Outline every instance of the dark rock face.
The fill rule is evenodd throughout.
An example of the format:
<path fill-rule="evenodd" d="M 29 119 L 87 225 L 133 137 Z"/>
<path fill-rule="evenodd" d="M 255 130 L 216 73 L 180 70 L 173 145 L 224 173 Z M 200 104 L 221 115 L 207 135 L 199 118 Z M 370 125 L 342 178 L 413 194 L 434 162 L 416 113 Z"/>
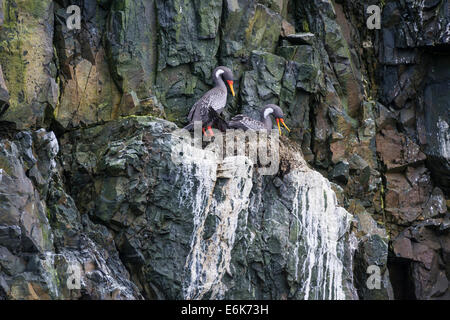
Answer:
<path fill-rule="evenodd" d="M 450 191 L 450 175 L 449 177 L 450 167 L 449 143 L 450 139 L 449 132 L 450 107 L 449 102 L 450 70 L 450 65 L 448 56 L 439 54 L 435 55 L 429 55 L 431 72 L 428 75 L 423 93 L 423 117 L 419 118 L 421 125 L 419 131 L 421 136 L 421 141 L 425 146 L 424 150 L 427 155 L 427 161 L 429 166 L 432 171 L 436 183 L 446 191 L 447 195 Z"/>
<path fill-rule="evenodd" d="M 0 4 L 0 299 L 38 298 L 153 299 L 175 298 L 346 299 L 449 299 L 449 255 L 448 241 L 450 174 L 450 129 L 449 0 L 383 2 L 381 31 L 366 28 L 366 7 L 378 1 L 215 0 L 211 1 L 119 0 L 5 1 Z M 260 107 L 272 102 L 282 107 L 287 125 L 292 128 L 277 176 L 262 177 L 247 157 L 232 159 L 244 169 L 239 175 L 231 163 L 213 164 L 206 161 L 180 165 L 171 159 L 171 147 L 181 140 L 172 132 L 184 124 L 190 107 L 212 84 L 211 72 L 216 65 L 226 65 L 234 71 L 237 98 L 228 97 L 226 119 L 240 112 L 258 118 Z M 68 5 L 79 5 L 82 15 L 80 31 L 67 29 Z M 368 288 L 369 267 L 378 267 L 382 279 L 380 289 Z M 69 269 L 81 269 L 81 289 L 68 290 Z M 336 242 L 335 246 L 318 236 L 320 232 Z"/>
<path fill-rule="evenodd" d="M 368 71 L 379 85 L 378 99 L 383 105 L 378 106 L 376 145 L 377 152 L 384 169 L 383 205 L 388 222 L 387 227 L 393 241 L 393 251 L 390 265 L 396 298 L 421 299 L 447 298 L 447 282 L 439 247 L 433 244 L 445 239 L 448 214 L 444 199 L 448 199 L 448 167 L 450 162 L 448 155 L 448 135 L 449 109 L 447 96 L 449 84 L 448 70 L 449 20 L 447 0 L 418 3 L 394 1 L 387 2 L 383 9 L 382 28 L 378 33 L 362 28 L 356 29 L 352 36 L 360 41 L 370 40 L 374 47 L 366 49 L 362 57 Z M 345 9 L 355 13 L 363 9 L 361 4 L 341 1 Z M 364 24 L 364 20 L 350 13 L 348 17 L 356 28 Z M 426 230 L 420 239 L 411 234 L 412 230 Z M 376 59 L 380 63 L 374 68 Z"/>
<path fill-rule="evenodd" d="M 390 282 L 389 271 L 387 267 L 388 259 L 388 247 L 389 239 L 386 231 L 378 226 L 369 213 L 365 211 L 363 207 L 356 202 L 351 205 L 352 210 L 356 215 L 356 228 L 359 241 L 356 245 L 354 268 L 355 280 L 355 285 L 358 291 L 358 295 L 361 299 L 372 300 L 390 300 L 394 298 L 394 293 Z M 380 277 L 378 285 L 372 284 L 369 277 L 370 271 L 370 267 L 376 267 Z"/>
<path fill-rule="evenodd" d="M 105 39 L 106 53 L 109 60 L 109 65 L 112 69 L 112 75 L 120 91 L 127 93 L 136 92 L 137 96 L 142 99 L 150 97 L 151 92 L 151 88 L 154 83 L 155 71 L 157 58 L 156 45 L 156 24 L 155 1 L 125 1 L 115 1 L 112 6 L 107 18 Z"/>
<path fill-rule="evenodd" d="M 407 229 L 400 234 L 393 243 L 393 248 L 396 259 L 400 259 L 404 261 L 408 264 L 408 268 L 404 268 L 409 272 L 408 276 L 412 279 L 415 297 L 418 299 L 449 299 L 448 287 L 449 283 L 448 262 L 448 252 L 449 234 L 448 230 L 449 222 L 441 219 L 430 219 L 425 222 L 423 222 Z"/>
<path fill-rule="evenodd" d="M 106 227 L 94 225 L 87 216 L 81 216 L 72 198 L 64 191 L 60 174 L 55 158 L 60 149 L 54 133 L 41 129 L 32 133 L 24 131 L 17 135 L 15 141 L 0 139 L 0 265 L 2 271 L 0 275 L 0 296 L 4 299 L 122 299 L 139 299 L 141 296 L 136 287 L 128 278 L 128 273 L 120 259 L 110 232 Z M 75 270 L 79 270 L 82 289 L 72 290 L 66 284 Z"/>
<path fill-rule="evenodd" d="M 448 62 L 448 51 L 440 48 L 448 46 L 449 38 L 442 26 L 448 24 L 449 17 L 442 13 L 448 5 L 448 1 L 437 1 L 433 3 L 428 3 L 421 7 L 411 7 L 408 24 L 418 31 L 412 34 L 392 20 L 392 29 L 386 29 L 381 54 L 384 58 L 384 64 L 389 66 L 384 70 L 399 79 L 386 80 L 384 87 L 387 89 L 391 81 L 397 81 L 392 88 L 384 91 L 385 103 L 393 108 L 400 117 L 396 122 L 400 124 L 400 136 L 404 135 L 413 142 L 402 153 L 410 158 L 405 171 L 387 175 L 386 207 L 397 207 L 392 211 L 394 219 L 400 218 L 399 224 L 412 225 L 394 240 L 395 262 L 399 257 L 408 261 L 409 278 L 414 288 L 415 298 L 420 299 L 448 299 L 448 283 L 445 264 L 438 244 L 446 239 L 445 217 L 447 213 L 443 190 L 448 197 L 449 166 L 448 139 L 449 106 L 446 97 L 449 85 Z M 389 10 L 399 11 L 398 5 L 391 4 Z"/>

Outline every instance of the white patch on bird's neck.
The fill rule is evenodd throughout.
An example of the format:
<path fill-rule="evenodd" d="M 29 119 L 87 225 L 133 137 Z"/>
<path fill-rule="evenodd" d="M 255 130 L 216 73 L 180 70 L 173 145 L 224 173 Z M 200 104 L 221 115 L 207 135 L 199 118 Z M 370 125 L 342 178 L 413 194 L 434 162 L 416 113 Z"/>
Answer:
<path fill-rule="evenodd" d="M 223 75 L 224 71 L 222 69 L 218 69 L 220 70 L 217 70 L 215 76 L 216 74 L 216 78 L 219 78 L 222 73 Z"/>
<path fill-rule="evenodd" d="M 275 111 L 271 108 L 267 108 L 264 112 L 264 118 L 267 118 L 270 114 L 274 112 Z"/>

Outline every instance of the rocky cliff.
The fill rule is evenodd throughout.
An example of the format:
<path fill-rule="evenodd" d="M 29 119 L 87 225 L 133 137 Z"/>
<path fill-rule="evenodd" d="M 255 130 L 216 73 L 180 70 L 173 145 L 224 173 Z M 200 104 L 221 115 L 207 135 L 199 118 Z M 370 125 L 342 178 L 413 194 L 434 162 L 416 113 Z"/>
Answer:
<path fill-rule="evenodd" d="M 450 5 L 448 0 L 419 1 L 239 0 L 184 1 L 132 0 L 0 0 L 0 299 L 450 299 L 450 217 L 448 212 L 450 184 Z M 262 175 L 250 157 L 237 155 L 213 162 L 204 148 L 190 144 L 174 133 L 186 123 L 186 115 L 195 101 L 212 86 L 211 72 L 216 65 L 226 65 L 234 71 L 237 98 L 229 96 L 225 118 L 241 113 L 256 117 L 261 106 L 270 102 L 281 105 L 292 133 L 280 140 L 280 164 L 276 175 Z M 381 30 L 366 28 L 366 9 L 371 3 L 382 7 Z M 68 29 L 70 4 L 81 8 L 81 29 Z M 172 157 L 173 148 L 181 145 L 193 155 L 178 163 Z M 380 287 L 367 285 L 372 267 L 380 271 Z"/>

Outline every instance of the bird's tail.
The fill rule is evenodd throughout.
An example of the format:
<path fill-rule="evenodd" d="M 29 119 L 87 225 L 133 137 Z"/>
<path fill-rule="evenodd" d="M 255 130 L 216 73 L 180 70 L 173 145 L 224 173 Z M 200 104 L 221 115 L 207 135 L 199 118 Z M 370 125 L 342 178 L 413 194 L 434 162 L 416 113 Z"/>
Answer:
<path fill-rule="evenodd" d="M 189 123 L 188 125 L 183 128 L 184 129 L 190 131 L 192 131 L 194 127 L 194 123 Z"/>
<path fill-rule="evenodd" d="M 216 119 L 215 120 L 215 124 L 218 129 L 223 132 L 230 128 L 229 124 L 223 119 L 220 117 Z"/>
<path fill-rule="evenodd" d="M 227 130 L 229 128 L 227 122 L 221 117 L 219 113 L 218 113 L 212 108 L 210 108 L 209 111 L 209 116 L 214 127 L 215 127 L 221 131 L 223 132 Z"/>
<path fill-rule="evenodd" d="M 239 124 L 239 122 L 238 121 L 230 120 L 227 124 L 228 128 L 233 129 L 234 129 L 238 128 Z"/>

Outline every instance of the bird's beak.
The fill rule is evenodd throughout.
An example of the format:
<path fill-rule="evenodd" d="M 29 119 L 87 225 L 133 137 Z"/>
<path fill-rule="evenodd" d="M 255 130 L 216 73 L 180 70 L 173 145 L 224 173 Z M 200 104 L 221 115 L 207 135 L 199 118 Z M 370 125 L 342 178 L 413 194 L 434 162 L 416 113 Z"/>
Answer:
<path fill-rule="evenodd" d="M 290 131 L 290 130 L 286 125 L 284 122 L 283 118 L 280 119 L 280 120 L 283 125 L 287 130 L 289 133 Z"/>
<path fill-rule="evenodd" d="M 283 118 L 276 118 L 278 128 L 280 136 L 281 135 L 282 135 L 280 124 L 280 122 L 282 123 L 285 128 L 286 128 L 289 133 L 290 131 L 290 130 L 284 122 Z"/>
<path fill-rule="evenodd" d="M 280 126 L 280 118 L 276 118 L 278 128 L 279 132 L 280 137 L 282 134 Z"/>
<path fill-rule="evenodd" d="M 231 92 L 234 98 L 235 94 L 233 86 L 233 81 L 231 80 L 227 80 L 227 82 L 230 88 Z"/>

